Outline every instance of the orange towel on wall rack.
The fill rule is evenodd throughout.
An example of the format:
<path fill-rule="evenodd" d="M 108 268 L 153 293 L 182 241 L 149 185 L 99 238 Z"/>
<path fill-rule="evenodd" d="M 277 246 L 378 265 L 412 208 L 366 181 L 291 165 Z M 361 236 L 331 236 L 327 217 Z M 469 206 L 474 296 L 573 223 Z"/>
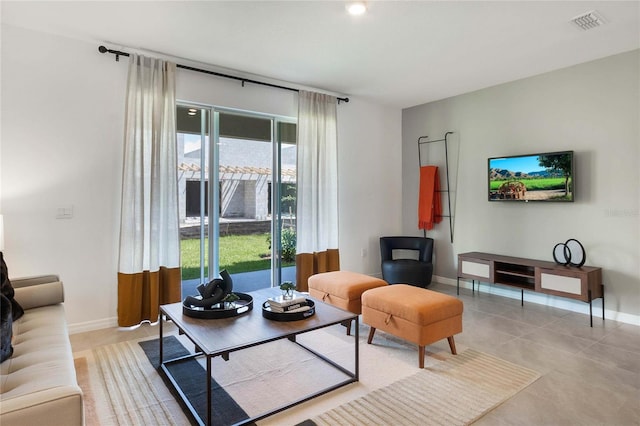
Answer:
<path fill-rule="evenodd" d="M 441 222 L 442 218 L 442 207 L 441 203 L 439 178 L 437 166 L 421 166 L 420 171 L 419 200 L 418 209 L 418 228 L 428 230 L 433 229 L 435 223 Z"/>

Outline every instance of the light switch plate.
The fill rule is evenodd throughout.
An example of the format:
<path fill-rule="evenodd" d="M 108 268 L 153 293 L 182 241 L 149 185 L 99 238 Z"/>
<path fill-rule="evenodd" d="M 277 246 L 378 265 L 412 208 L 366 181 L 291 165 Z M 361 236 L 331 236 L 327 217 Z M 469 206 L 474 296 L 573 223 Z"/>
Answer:
<path fill-rule="evenodd" d="M 67 205 L 69 206 L 58 207 L 56 213 L 56 219 L 69 219 L 73 218 L 73 205 Z"/>

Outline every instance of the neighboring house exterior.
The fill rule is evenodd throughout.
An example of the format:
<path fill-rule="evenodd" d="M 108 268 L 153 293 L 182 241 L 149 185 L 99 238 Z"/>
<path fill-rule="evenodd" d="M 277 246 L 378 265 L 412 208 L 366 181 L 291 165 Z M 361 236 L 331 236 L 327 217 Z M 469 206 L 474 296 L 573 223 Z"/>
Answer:
<path fill-rule="evenodd" d="M 218 172 L 220 201 L 220 219 L 227 219 L 269 221 L 271 216 L 272 154 L 273 148 L 272 143 L 260 141 L 220 137 L 218 150 L 219 162 Z M 200 147 L 200 136 L 183 133 L 177 134 L 178 153 L 178 176 L 180 224 L 199 222 L 202 151 Z M 294 144 L 283 144 L 281 151 L 281 180 L 285 187 L 296 184 L 296 150 Z M 208 166 L 205 166 L 205 204 L 208 204 Z M 204 156 L 205 164 L 208 164 L 209 150 L 206 146 Z M 209 212 L 205 206 L 205 214 Z M 208 145 L 208 137 L 205 143 Z"/>

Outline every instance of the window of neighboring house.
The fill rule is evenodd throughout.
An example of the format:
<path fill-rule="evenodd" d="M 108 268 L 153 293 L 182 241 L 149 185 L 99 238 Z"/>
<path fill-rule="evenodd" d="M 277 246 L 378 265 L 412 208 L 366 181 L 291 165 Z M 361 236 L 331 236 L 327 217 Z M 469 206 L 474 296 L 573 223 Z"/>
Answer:
<path fill-rule="evenodd" d="M 200 199 L 200 189 L 201 182 L 198 180 L 187 180 L 185 183 L 186 187 L 185 189 L 186 217 L 200 217 L 201 213 L 200 206 L 201 206 Z M 208 181 L 204 181 L 205 188 L 205 192 L 204 215 L 208 215 Z"/>

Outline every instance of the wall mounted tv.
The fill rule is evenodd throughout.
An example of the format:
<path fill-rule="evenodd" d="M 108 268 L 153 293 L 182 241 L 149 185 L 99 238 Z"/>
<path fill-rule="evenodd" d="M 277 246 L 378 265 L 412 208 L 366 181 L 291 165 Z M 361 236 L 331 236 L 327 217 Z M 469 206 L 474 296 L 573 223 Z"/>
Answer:
<path fill-rule="evenodd" d="M 527 202 L 533 201 L 554 202 L 574 202 L 574 158 L 573 151 L 555 152 L 492 158 L 488 158 L 488 201 Z"/>

